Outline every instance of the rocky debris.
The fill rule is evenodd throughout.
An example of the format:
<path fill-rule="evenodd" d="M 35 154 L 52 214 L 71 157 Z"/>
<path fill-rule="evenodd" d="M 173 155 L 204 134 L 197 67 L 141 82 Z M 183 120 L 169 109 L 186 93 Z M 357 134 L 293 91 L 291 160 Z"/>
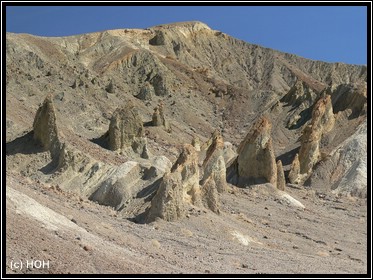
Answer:
<path fill-rule="evenodd" d="M 282 204 L 284 204 L 290 207 L 296 208 L 302 210 L 306 209 L 305 208 L 305 206 L 299 201 L 287 193 L 279 190 L 279 191 L 277 194 L 277 200 Z"/>
<path fill-rule="evenodd" d="M 149 150 L 148 145 L 147 138 L 145 137 L 137 137 L 139 138 L 135 138 L 131 146 L 132 150 L 136 155 L 140 155 L 141 158 L 148 159 L 152 156 Z M 126 153 L 124 152 L 122 151 L 122 153 Z M 131 154 L 130 152 L 129 154 Z"/>
<path fill-rule="evenodd" d="M 170 132 L 171 130 L 171 128 L 169 122 L 165 119 L 164 112 L 163 108 L 164 108 L 162 103 L 161 103 L 156 107 L 154 108 L 154 112 L 152 118 L 152 125 L 155 126 L 164 126 L 166 130 L 166 131 Z"/>
<path fill-rule="evenodd" d="M 145 159 L 149 157 L 147 146 L 147 140 L 143 136 L 143 123 L 141 118 L 139 115 L 137 110 L 132 102 L 128 102 L 124 107 L 120 107 L 115 110 L 112 116 L 109 127 L 108 134 L 109 145 L 109 149 L 115 151 L 119 150 L 124 153 L 128 153 L 128 150 L 131 150 Z"/>
<path fill-rule="evenodd" d="M 146 220 L 148 222 L 154 221 L 158 217 L 159 217 L 167 221 L 174 221 L 186 215 L 187 207 L 192 204 L 197 205 L 201 205 L 201 193 L 199 183 L 198 155 L 194 148 L 191 145 L 187 144 L 183 146 L 182 152 L 177 160 L 172 167 L 170 172 L 167 172 L 163 177 L 158 190 L 151 202 L 151 205 Z"/>
<path fill-rule="evenodd" d="M 203 172 L 203 176 L 201 182 L 202 189 L 203 189 L 207 181 L 213 181 L 209 185 L 210 189 L 214 185 L 219 193 L 225 192 L 227 187 L 226 184 L 226 169 L 225 162 L 223 154 L 224 144 L 223 138 L 218 130 L 215 130 L 211 138 L 212 138 L 211 145 L 207 148 L 206 156 L 202 165 Z"/>
<path fill-rule="evenodd" d="M 76 89 L 78 87 L 83 87 L 84 85 L 84 81 L 79 78 L 76 78 L 71 86 L 72 89 Z"/>
<path fill-rule="evenodd" d="M 323 191 L 327 191 L 332 190 L 334 193 L 339 194 L 355 196 L 365 198 L 367 197 L 367 121 L 365 120 L 359 127 L 356 132 L 337 147 L 331 152 L 327 159 L 323 161 L 316 167 L 307 183 L 316 189 L 320 189 Z"/>
<path fill-rule="evenodd" d="M 54 181 L 60 185 L 65 190 L 76 193 L 91 200 L 98 202 L 100 204 L 113 207 L 116 211 L 127 210 L 134 197 L 145 188 L 149 188 L 167 172 L 171 167 L 171 163 L 165 156 L 157 156 L 150 159 L 141 159 L 137 158 L 136 161 L 128 161 L 118 166 L 114 166 L 95 159 L 79 150 L 67 143 L 63 143 L 59 158 L 58 172 L 55 176 Z M 144 198 L 151 193 L 143 192 Z"/>
<path fill-rule="evenodd" d="M 164 175 L 171 167 L 171 163 L 165 156 L 157 156 L 150 159 L 137 159 L 137 161 L 128 161 L 118 166 L 114 166 L 97 160 L 66 143 L 63 143 L 59 159 L 58 172 L 55 177 L 55 182 L 59 184 L 63 189 L 73 192 L 97 202 L 100 204 L 110 206 L 119 211 L 126 208 L 139 191 L 140 193 L 144 188 L 149 187 Z"/>
<path fill-rule="evenodd" d="M 34 136 L 33 136 L 36 141 L 42 145 L 44 149 L 50 151 L 53 158 L 59 155 L 61 145 L 59 133 L 56 122 L 56 116 L 51 94 L 48 94 L 45 99 L 43 103 L 39 108 L 36 113 L 33 124 Z"/>
<path fill-rule="evenodd" d="M 285 177 L 283 169 L 282 163 L 279 159 L 276 164 L 277 168 L 277 188 L 280 190 L 285 191 L 286 184 Z"/>
<path fill-rule="evenodd" d="M 296 179 L 294 175 L 296 174 L 295 170 L 291 170 L 292 176 L 291 184 L 297 181 L 299 183 L 303 183 L 305 178 L 309 176 L 312 171 L 313 166 L 321 160 L 321 155 L 319 147 L 322 137 L 333 128 L 335 120 L 334 118 L 332 104 L 330 95 L 326 95 L 325 97 L 322 97 L 318 100 L 313 109 L 311 123 L 305 127 L 302 133 L 301 140 L 301 145 L 298 158 L 299 162 L 299 174 L 301 178 Z M 294 167 L 297 168 L 297 163 L 294 163 Z"/>
<path fill-rule="evenodd" d="M 135 97 L 141 100 L 148 101 L 152 100 L 152 99 L 155 94 L 154 88 L 153 87 L 149 82 L 145 82 L 144 86 L 141 88 L 139 94 Z"/>
<path fill-rule="evenodd" d="M 238 149 L 238 155 L 232 166 L 229 178 L 232 183 L 238 186 L 244 186 L 248 185 L 268 182 L 276 186 L 277 180 L 277 170 L 273 147 L 270 133 L 272 125 L 267 118 L 261 116 L 254 124 L 245 138 L 241 143 Z"/>

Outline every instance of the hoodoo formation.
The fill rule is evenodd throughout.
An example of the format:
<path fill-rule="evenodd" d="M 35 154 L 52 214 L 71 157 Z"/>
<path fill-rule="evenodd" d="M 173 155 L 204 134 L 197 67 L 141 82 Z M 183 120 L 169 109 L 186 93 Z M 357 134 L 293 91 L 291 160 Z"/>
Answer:
<path fill-rule="evenodd" d="M 141 29 L 120 29 L 63 37 L 44 37 L 25 34 L 6 33 L 6 129 L 6 245 L 6 273 L 37 273 L 37 269 L 17 271 L 11 269 L 10 260 L 50 259 L 50 269 L 41 273 L 283 273 L 358 274 L 367 273 L 367 125 L 367 66 L 315 61 L 241 41 L 198 21 L 167 24 Z"/>

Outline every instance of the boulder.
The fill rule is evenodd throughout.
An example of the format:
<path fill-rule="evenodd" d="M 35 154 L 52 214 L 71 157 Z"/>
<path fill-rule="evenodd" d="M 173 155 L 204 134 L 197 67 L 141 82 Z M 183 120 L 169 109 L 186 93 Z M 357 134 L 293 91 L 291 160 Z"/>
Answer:
<path fill-rule="evenodd" d="M 132 161 L 128 161 L 112 171 L 105 180 L 101 182 L 97 189 L 89 198 L 90 200 L 95 201 L 102 205 L 110 206 L 118 210 L 123 206 L 127 200 L 131 199 L 134 194 L 133 187 L 137 181 L 141 178 L 140 174 L 141 174 L 142 169 L 139 163 Z"/>
<path fill-rule="evenodd" d="M 114 84 L 112 80 L 110 80 L 108 84 L 105 88 L 106 92 L 110 93 L 114 93 L 115 92 L 115 88 Z"/>
<path fill-rule="evenodd" d="M 150 82 L 154 89 L 155 95 L 160 96 L 165 96 L 169 94 L 170 92 L 169 88 L 171 82 L 167 76 L 162 74 L 158 73 L 150 80 Z"/>

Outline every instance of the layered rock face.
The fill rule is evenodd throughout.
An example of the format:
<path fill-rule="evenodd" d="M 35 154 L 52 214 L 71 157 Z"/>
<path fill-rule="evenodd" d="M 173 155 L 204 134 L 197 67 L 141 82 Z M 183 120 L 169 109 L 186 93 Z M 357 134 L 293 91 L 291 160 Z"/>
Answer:
<path fill-rule="evenodd" d="M 200 205 L 201 200 L 200 195 L 199 179 L 198 156 L 194 148 L 190 145 L 187 144 L 183 146 L 181 154 L 171 169 L 171 171 L 166 173 L 163 177 L 158 190 L 151 202 L 151 206 L 147 216 L 147 222 L 154 221 L 157 216 L 167 221 L 173 221 L 185 216 L 187 208 L 190 204 Z"/>
<path fill-rule="evenodd" d="M 133 161 L 128 161 L 118 167 L 110 168 L 107 172 L 107 176 L 104 176 L 102 181 L 99 182 L 98 186 L 95 186 L 96 190 L 89 196 L 89 199 L 98 202 L 99 204 L 111 206 L 117 210 L 120 210 L 128 207 L 134 196 L 143 189 L 144 180 L 146 179 L 148 185 L 152 185 L 155 181 L 159 179 L 170 169 L 172 164 L 167 158 L 162 156 L 163 157 L 155 157 L 148 161 L 137 162 Z"/>
<path fill-rule="evenodd" d="M 294 159 L 295 162 L 293 163 L 289 178 L 291 183 L 303 183 L 305 179 L 309 176 L 312 171 L 313 166 L 320 160 L 321 156 L 319 147 L 322 137 L 333 128 L 335 120 L 334 117 L 331 99 L 331 95 L 327 95 L 318 100 L 313 109 L 311 123 L 304 128 L 301 139 L 301 146 L 299 152 L 298 158 Z M 298 162 L 299 160 L 299 172 L 297 171 L 298 167 Z M 296 176 L 297 172 L 299 176 Z"/>
<path fill-rule="evenodd" d="M 146 138 L 143 137 L 143 122 L 136 109 L 132 102 L 128 102 L 124 107 L 118 108 L 114 112 L 110 122 L 108 133 L 109 144 L 109 148 L 114 151 L 119 150 L 126 152 L 131 149 L 137 154 L 144 158 L 148 158 L 149 157 L 146 145 Z"/>
<path fill-rule="evenodd" d="M 61 146 L 59 132 L 57 128 L 55 111 L 52 99 L 52 95 L 50 93 L 45 99 L 42 105 L 38 109 L 34 119 L 33 125 L 34 135 L 34 139 L 42 145 L 45 150 L 50 150 L 52 157 L 57 157 L 59 153 Z"/>
<path fill-rule="evenodd" d="M 359 127 L 357 131 L 332 151 L 327 159 L 318 165 L 311 176 L 308 182 L 312 187 L 326 191 L 332 189 L 334 193 L 339 194 L 355 196 L 365 198 L 367 197 L 367 121 L 365 120 Z"/>
<path fill-rule="evenodd" d="M 288 104 L 292 106 L 294 110 L 288 114 L 286 122 L 287 122 L 287 128 L 293 129 L 299 127 L 305 123 L 309 119 L 311 115 L 311 111 L 310 107 L 314 104 L 319 95 L 319 93 L 302 80 L 298 79 L 288 92 L 280 101 Z"/>

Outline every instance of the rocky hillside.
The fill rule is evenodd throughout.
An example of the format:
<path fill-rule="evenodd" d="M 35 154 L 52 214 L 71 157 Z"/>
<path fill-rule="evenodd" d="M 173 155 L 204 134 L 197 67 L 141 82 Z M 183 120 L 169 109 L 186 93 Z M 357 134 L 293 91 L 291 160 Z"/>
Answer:
<path fill-rule="evenodd" d="M 168 222 L 182 224 L 194 214 L 202 221 L 211 216 L 214 221 L 226 226 L 223 218 L 230 215 L 235 203 L 231 196 L 238 196 L 239 201 L 257 193 L 260 187 L 281 207 L 303 211 L 313 206 L 296 199 L 292 190 L 317 193 L 340 199 L 363 201 L 367 199 L 367 67 L 309 60 L 304 58 L 247 43 L 215 30 L 200 22 L 184 22 L 157 26 L 146 29 L 122 29 L 65 37 L 40 37 L 27 34 L 6 33 L 6 162 L 7 194 L 10 216 L 18 195 L 20 183 L 41 192 L 46 188 L 61 191 L 56 199 L 62 199 L 68 194 L 92 205 L 98 204 L 110 208 L 118 219 L 126 219 L 138 226 Z"/>

